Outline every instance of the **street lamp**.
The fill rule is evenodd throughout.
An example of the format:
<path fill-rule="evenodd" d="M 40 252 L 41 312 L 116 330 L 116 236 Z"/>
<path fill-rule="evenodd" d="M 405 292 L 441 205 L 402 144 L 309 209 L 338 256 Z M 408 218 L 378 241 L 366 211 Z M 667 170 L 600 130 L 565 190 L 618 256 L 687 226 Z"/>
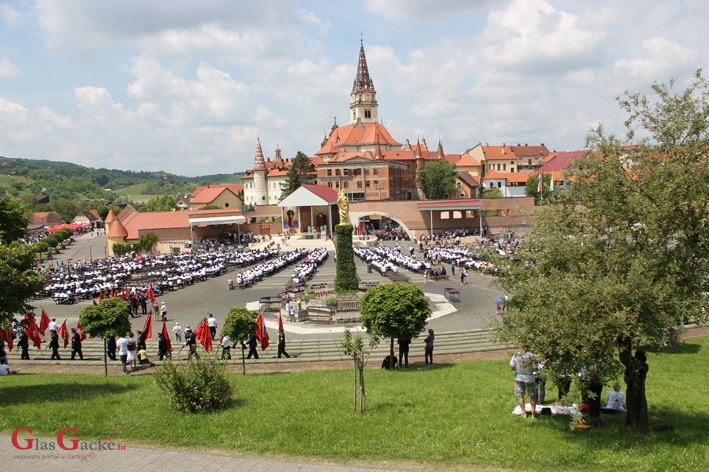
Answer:
<path fill-rule="evenodd" d="M 107 256 L 107 246 L 105 245 L 103 245 L 104 251 L 104 257 L 106 260 Z"/>
<path fill-rule="evenodd" d="M 90 259 L 91 261 L 93 260 L 92 255 L 92 246 L 93 245 L 89 244 L 90 255 Z"/>

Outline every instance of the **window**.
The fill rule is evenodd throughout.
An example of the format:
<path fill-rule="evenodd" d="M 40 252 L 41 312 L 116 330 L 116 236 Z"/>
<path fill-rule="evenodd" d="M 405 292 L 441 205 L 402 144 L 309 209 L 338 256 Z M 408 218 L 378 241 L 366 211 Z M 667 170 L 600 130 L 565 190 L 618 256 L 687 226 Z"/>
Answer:
<path fill-rule="evenodd" d="M 262 196 L 262 201 L 265 201 L 266 199 L 266 197 L 264 196 Z"/>
<path fill-rule="evenodd" d="M 327 169 L 327 175 L 328 177 L 332 176 L 332 169 Z"/>
<path fill-rule="evenodd" d="M 490 188 L 493 188 L 494 187 L 494 183 L 492 182 L 490 182 L 489 185 Z"/>
<path fill-rule="evenodd" d="M 360 189 L 361 189 L 363 185 L 362 186 L 362 181 L 357 181 L 357 188 Z"/>
<path fill-rule="evenodd" d="M 513 172 L 514 174 L 515 170 L 512 166 L 510 170 L 512 174 Z"/>
<path fill-rule="evenodd" d="M 345 181 L 343 184 L 344 188 L 349 188 L 349 182 Z"/>
<path fill-rule="evenodd" d="M 377 167 L 373 168 L 373 175 L 377 175 L 379 174 L 378 170 L 379 172 L 379 168 L 375 168 Z"/>
<path fill-rule="evenodd" d="M 340 187 L 340 183 L 338 180 L 336 183 L 336 188 L 339 189 Z"/>
<path fill-rule="evenodd" d="M 462 189 L 462 184 L 461 182 L 457 182 L 456 185 L 456 186 L 458 189 Z"/>
<path fill-rule="evenodd" d="M 502 182 L 497 182 L 497 187 L 500 188 L 502 187 Z"/>
<path fill-rule="evenodd" d="M 368 188 L 370 187 L 370 182 L 371 181 L 367 180 L 365 182 L 365 187 Z"/>
<path fill-rule="evenodd" d="M 370 172 L 370 169 L 369 168 L 365 168 L 364 170 L 364 174 L 365 176 L 369 176 Z"/>
<path fill-rule="evenodd" d="M 335 175 L 338 176 L 342 175 L 341 174 L 340 169 L 336 169 L 335 171 Z"/>
<path fill-rule="evenodd" d="M 352 175 L 356 176 L 361 175 L 362 175 L 362 169 L 360 168 L 355 168 L 354 170 L 353 168 Z"/>
<path fill-rule="evenodd" d="M 378 180 L 375 180 L 374 179 L 373 184 L 375 188 L 379 188 L 379 182 Z"/>
<path fill-rule="evenodd" d="M 501 165 L 499 164 L 497 164 L 497 170 L 500 171 L 501 169 Z"/>
<path fill-rule="evenodd" d="M 365 110 L 364 112 L 365 114 L 365 118 L 371 118 L 371 110 Z"/>
<path fill-rule="evenodd" d="M 503 164 L 503 171 L 506 171 L 506 164 Z"/>
<path fill-rule="evenodd" d="M 327 184 L 328 187 L 332 188 L 332 182 L 328 181 Z"/>
<path fill-rule="evenodd" d="M 464 193 L 460 193 L 459 196 L 460 199 L 462 199 L 466 198 L 466 195 Z"/>
<path fill-rule="evenodd" d="M 532 165 L 532 159 L 528 159 L 528 165 Z"/>

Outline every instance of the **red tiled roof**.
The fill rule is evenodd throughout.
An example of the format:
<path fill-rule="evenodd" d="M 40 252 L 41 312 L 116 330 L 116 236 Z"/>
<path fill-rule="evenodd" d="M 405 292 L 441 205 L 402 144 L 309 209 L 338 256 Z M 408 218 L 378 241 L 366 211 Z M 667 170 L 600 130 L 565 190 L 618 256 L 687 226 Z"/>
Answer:
<path fill-rule="evenodd" d="M 117 219 L 110 224 L 110 228 L 107 234 L 107 238 L 125 238 L 128 236 L 128 232 L 119 219 Z M 138 239 L 137 235 L 134 239 Z"/>
<path fill-rule="evenodd" d="M 337 191 L 327 186 L 323 185 L 303 185 L 303 187 L 322 199 L 328 202 L 332 202 L 337 201 L 338 195 Z"/>
<path fill-rule="evenodd" d="M 567 169 L 573 160 L 580 158 L 588 152 L 588 150 L 578 150 L 580 151 L 560 152 L 552 153 L 547 163 L 543 165 L 540 169 L 541 172 L 552 172 L 561 171 Z"/>
<path fill-rule="evenodd" d="M 88 211 L 97 219 L 95 220 L 101 220 L 101 218 L 99 214 L 98 214 L 97 210 L 93 209 Z"/>
<path fill-rule="evenodd" d="M 487 172 L 483 176 L 482 180 L 494 180 L 492 179 L 501 180 L 507 180 L 507 177 L 513 174 L 503 173 L 499 172 L 499 171 L 492 170 Z"/>
<path fill-rule="evenodd" d="M 104 221 L 104 223 L 112 223 L 116 218 L 116 216 L 112 209 L 109 209 L 109 211 Z"/>
<path fill-rule="evenodd" d="M 517 157 L 509 146 L 481 146 L 486 160 L 515 160 Z"/>
<path fill-rule="evenodd" d="M 61 224 L 63 222 L 61 217 L 58 213 L 54 212 L 38 212 L 30 214 L 30 224 L 35 225 L 40 225 L 49 226 Z"/>
<path fill-rule="evenodd" d="M 393 138 L 384 125 L 377 123 L 358 123 L 341 126 L 333 130 L 326 142 L 315 155 L 325 155 L 334 153 L 339 149 L 345 146 L 351 146 L 374 145 L 378 142 L 383 145 L 399 147 L 402 145 Z"/>
<path fill-rule="evenodd" d="M 208 204 L 212 202 L 225 192 L 233 193 L 230 189 L 223 187 L 210 187 L 206 188 L 190 199 L 190 204 Z"/>
<path fill-rule="evenodd" d="M 466 183 L 469 187 L 479 187 L 480 183 L 477 177 L 474 176 L 467 172 L 465 172 L 457 171 L 458 177 L 461 181 Z"/>
<path fill-rule="evenodd" d="M 529 146 L 525 144 L 526 145 L 509 146 L 512 151 L 516 156 L 521 158 L 534 157 L 538 158 L 543 157 L 549 155 L 549 151 L 547 147 L 543 144 L 539 145 L 540 146 L 534 145 Z"/>
<path fill-rule="evenodd" d="M 465 154 L 460 160 L 455 163 L 457 167 L 478 167 L 482 165 L 478 162 L 478 161 L 468 154 Z"/>

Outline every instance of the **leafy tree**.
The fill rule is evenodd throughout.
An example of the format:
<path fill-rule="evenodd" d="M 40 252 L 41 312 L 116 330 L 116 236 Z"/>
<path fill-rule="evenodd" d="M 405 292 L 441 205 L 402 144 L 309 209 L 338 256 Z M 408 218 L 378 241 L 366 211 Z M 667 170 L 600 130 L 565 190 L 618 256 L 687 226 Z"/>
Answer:
<path fill-rule="evenodd" d="M 231 308 L 222 329 L 221 336 L 228 335 L 233 344 L 237 343 L 241 345 L 242 353 L 242 371 L 245 376 L 245 366 L 244 343 L 250 335 L 256 331 L 257 325 L 256 320 L 258 316 L 258 312 L 242 308 Z"/>
<path fill-rule="evenodd" d="M 160 195 L 150 199 L 146 204 L 143 211 L 150 212 L 160 212 L 173 211 L 178 209 L 177 204 L 178 200 L 175 196 L 169 195 Z"/>
<path fill-rule="evenodd" d="M 542 179 L 542 191 L 538 192 L 538 173 L 533 173 L 528 178 L 525 187 L 525 195 L 529 197 L 534 197 L 536 204 L 550 203 L 552 201 L 553 191 L 551 188 L 551 174 L 543 174 Z"/>
<path fill-rule="evenodd" d="M 4 325 L 5 321 L 11 320 L 17 314 L 25 313 L 33 308 L 26 302 L 31 299 L 43 288 L 44 282 L 41 276 L 33 271 L 34 259 L 34 250 L 32 246 L 15 241 L 9 244 L 0 245 L 0 294 L 0 326 Z"/>
<path fill-rule="evenodd" d="M 487 190 L 482 193 L 481 198 L 487 199 L 502 198 L 503 198 L 504 194 L 503 196 L 501 189 L 495 187 Z"/>
<path fill-rule="evenodd" d="M 307 155 L 299 151 L 291 161 L 291 165 L 288 170 L 286 182 L 282 190 L 281 199 L 289 195 L 303 184 L 312 181 L 316 176 L 314 167 Z"/>
<path fill-rule="evenodd" d="M 27 207 L 22 201 L 10 198 L 2 198 L 0 201 L 0 243 L 5 244 L 9 244 L 13 241 L 17 241 L 25 236 L 29 222 L 29 211 Z"/>
<path fill-rule="evenodd" d="M 89 305 L 82 309 L 79 322 L 82 324 L 82 331 L 92 337 L 104 339 L 104 355 L 105 375 L 107 375 L 107 363 L 106 348 L 107 338 L 127 335 L 131 330 L 131 324 L 129 320 L 130 306 L 128 302 L 121 299 L 119 297 L 111 298 L 103 299 L 99 305 Z"/>
<path fill-rule="evenodd" d="M 152 251 L 158 239 L 154 233 L 149 233 L 147 234 L 141 235 L 136 245 L 136 250 L 144 252 L 148 252 Z"/>
<path fill-rule="evenodd" d="M 441 159 L 426 164 L 417 174 L 416 181 L 421 183 L 424 195 L 429 200 L 443 199 L 445 194 L 456 191 L 456 184 L 457 173 L 456 166 L 448 161 Z"/>
<path fill-rule="evenodd" d="M 80 209 L 76 206 L 74 202 L 68 199 L 63 199 L 51 203 L 51 206 L 55 212 L 59 213 L 63 221 L 67 223 L 73 221 L 77 214 L 79 213 Z"/>
<path fill-rule="evenodd" d="M 390 338 L 390 366 L 393 370 L 394 346 L 394 338 L 414 339 L 425 329 L 426 321 L 431 315 L 432 311 L 422 289 L 415 285 L 400 283 L 379 285 L 367 291 L 360 301 L 360 310 L 362 324 L 370 335 Z"/>
<path fill-rule="evenodd" d="M 508 265 L 502 284 L 512 295 L 498 332 L 498 339 L 524 346 L 540 355 L 551 377 L 578 372 L 581 367 L 599 367 L 606 381 L 626 372 L 627 398 L 632 431 L 646 433 L 650 430 L 644 381 L 648 367 L 644 353 L 677 341 L 686 319 L 706 322 L 709 287 L 709 205 L 709 87 L 699 71 L 686 90 L 675 93 L 673 85 L 655 84 L 652 88 L 658 99 L 654 103 L 641 94 L 627 94 L 616 99 L 629 116 L 626 122 L 627 142 L 605 134 L 601 125 L 587 137 L 591 152 L 574 162 L 575 178 L 556 204 L 543 207 L 539 212 L 531 235 L 517 254 L 522 263 Z M 631 147 L 636 128 L 647 137 Z"/>
<path fill-rule="evenodd" d="M 358 332 L 354 337 L 349 329 L 345 329 L 341 347 L 342 352 L 353 359 L 354 365 L 354 410 L 361 414 L 364 412 L 366 395 L 364 377 L 364 369 L 371 353 L 376 347 L 379 341 L 377 335 L 369 335 L 369 344 L 365 346 L 364 340 Z M 358 392 L 359 394 L 359 403 L 358 400 Z"/>
<path fill-rule="evenodd" d="M 334 284 L 334 289 L 335 293 L 339 293 L 356 292 L 359 287 L 359 280 L 357 279 L 356 268 L 354 261 L 354 253 L 352 247 L 352 238 L 353 226 L 350 224 L 339 224 L 335 226 L 336 238 L 336 252 L 337 256 L 336 267 L 336 272 Z"/>

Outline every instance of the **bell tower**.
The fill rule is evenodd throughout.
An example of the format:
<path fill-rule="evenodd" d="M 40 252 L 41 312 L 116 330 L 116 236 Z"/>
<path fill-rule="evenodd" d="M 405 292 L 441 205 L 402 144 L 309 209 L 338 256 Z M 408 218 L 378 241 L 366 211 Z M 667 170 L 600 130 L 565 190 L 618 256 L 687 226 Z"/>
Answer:
<path fill-rule="evenodd" d="M 354 125 L 358 122 L 367 123 L 378 123 L 378 105 L 376 99 L 376 91 L 369 73 L 362 40 L 361 41 L 357 70 L 351 94 L 351 101 L 350 105 L 351 115 L 351 121 Z"/>

